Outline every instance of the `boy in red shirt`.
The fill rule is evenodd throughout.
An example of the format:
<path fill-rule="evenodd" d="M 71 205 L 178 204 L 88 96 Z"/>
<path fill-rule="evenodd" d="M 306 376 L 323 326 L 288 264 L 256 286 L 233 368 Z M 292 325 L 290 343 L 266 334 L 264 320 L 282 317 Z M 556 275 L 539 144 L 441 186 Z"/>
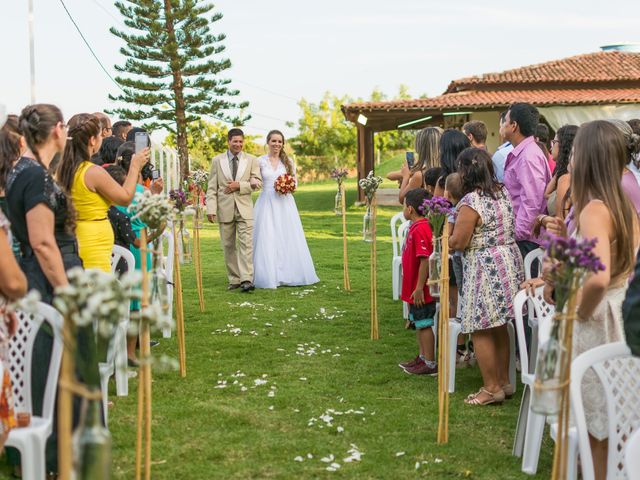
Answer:
<path fill-rule="evenodd" d="M 429 275 L 428 268 L 428 259 L 433 250 L 432 241 L 432 231 L 428 222 L 420 212 L 423 202 L 429 196 L 426 190 L 419 188 L 410 191 L 406 194 L 404 204 L 404 217 L 411 222 L 407 235 L 402 254 L 402 263 L 403 277 L 401 299 L 409 304 L 409 319 L 412 328 L 415 328 L 419 350 L 419 354 L 414 360 L 398 365 L 410 374 L 434 375 L 438 373 L 434 355 L 434 334 L 432 329 L 436 308 L 435 300 L 431 297 L 427 283 Z"/>

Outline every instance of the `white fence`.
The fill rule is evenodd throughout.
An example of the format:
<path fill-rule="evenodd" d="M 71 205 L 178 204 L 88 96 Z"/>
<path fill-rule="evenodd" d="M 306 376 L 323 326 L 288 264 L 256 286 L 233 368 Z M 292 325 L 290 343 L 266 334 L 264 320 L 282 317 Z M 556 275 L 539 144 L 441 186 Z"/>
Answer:
<path fill-rule="evenodd" d="M 169 191 L 180 187 L 180 180 L 179 163 L 177 151 L 168 147 L 158 146 L 152 146 L 151 157 L 152 164 L 159 170 L 164 182 L 165 193 L 168 193 Z"/>

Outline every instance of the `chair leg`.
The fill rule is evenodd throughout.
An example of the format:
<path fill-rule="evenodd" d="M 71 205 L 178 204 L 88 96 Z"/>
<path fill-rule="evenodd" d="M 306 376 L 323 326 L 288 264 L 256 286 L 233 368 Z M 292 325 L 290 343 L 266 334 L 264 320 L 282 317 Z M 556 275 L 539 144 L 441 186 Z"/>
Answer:
<path fill-rule="evenodd" d="M 46 439 L 34 435 L 30 440 L 28 445 L 23 445 L 27 448 L 18 448 L 21 456 L 21 464 L 22 480 L 41 480 L 46 478 L 46 462 L 45 449 Z"/>
<path fill-rule="evenodd" d="M 526 432 L 526 426 L 529 410 L 531 391 L 529 385 L 524 385 L 522 397 L 514 440 L 512 455 L 518 457 L 522 457 Z"/>
<path fill-rule="evenodd" d="M 126 329 L 119 331 L 120 338 L 118 340 L 118 345 L 115 352 L 114 364 L 116 384 L 116 394 L 119 396 L 128 396 L 128 365 L 127 346 Z"/>
<path fill-rule="evenodd" d="M 457 338 L 461 330 L 461 325 L 454 319 L 450 319 L 449 322 L 449 386 L 448 384 L 449 393 L 455 393 L 455 388 L 456 363 L 457 357 Z"/>
<path fill-rule="evenodd" d="M 567 480 L 577 480 L 578 476 L 578 462 L 579 450 L 577 429 L 574 426 L 569 429 L 568 455 L 567 456 Z"/>
<path fill-rule="evenodd" d="M 536 413 L 529 409 L 527 417 L 522 462 L 522 471 L 533 476 L 537 471 L 538 463 L 545 423 L 545 416 Z"/>
<path fill-rule="evenodd" d="M 101 375 L 101 387 L 102 393 L 103 413 L 105 425 L 108 427 L 108 387 L 109 375 Z"/>
<path fill-rule="evenodd" d="M 509 337 L 509 347 L 510 351 L 509 356 L 509 382 L 514 388 L 515 393 L 517 386 L 516 361 L 515 332 L 515 329 L 512 322 L 507 322 L 507 329 Z"/>
<path fill-rule="evenodd" d="M 394 265 L 392 265 L 392 296 L 393 300 L 399 300 L 398 281 L 399 273 L 398 268 Z"/>

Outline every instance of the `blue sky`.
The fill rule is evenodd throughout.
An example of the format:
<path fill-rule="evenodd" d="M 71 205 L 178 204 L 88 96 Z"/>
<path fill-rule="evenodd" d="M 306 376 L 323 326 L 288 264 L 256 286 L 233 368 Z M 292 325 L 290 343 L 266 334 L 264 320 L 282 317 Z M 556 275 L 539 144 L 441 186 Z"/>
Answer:
<path fill-rule="evenodd" d="M 432 96 L 442 93 L 450 80 L 470 75 L 496 71 L 598 50 L 599 46 L 611 43 L 640 41 L 640 27 L 633 0 L 540 0 L 536 2 L 407 0 L 327 0 L 320 2 L 305 0 L 221 0 L 214 3 L 225 17 L 214 25 L 214 31 L 226 33 L 226 52 L 234 65 L 227 75 L 241 92 L 241 98 L 250 102 L 249 112 L 254 116 L 245 129 L 251 133 L 264 135 L 269 128 L 282 128 L 287 135 L 295 133 L 284 125 L 287 120 L 295 121 L 299 115 L 296 99 L 317 101 L 325 91 L 366 98 L 376 86 L 389 94 L 396 93 L 400 84 L 406 84 L 415 96 L 425 93 Z M 58 0 L 35 0 L 35 27 L 37 100 L 59 104 L 67 118 L 76 112 L 100 110 L 110 105 L 106 94 L 117 90 L 92 57 L 67 17 Z M 29 84 L 27 0 L 4 1 L 0 29 L 3 63 L 0 79 L 0 100 L 14 113 L 29 102 Z M 104 65 L 114 75 L 113 65 L 123 61 L 119 53 L 120 40 L 110 34 L 107 28 L 120 24 L 119 14 L 110 0 L 65 0 L 66 4 Z"/>

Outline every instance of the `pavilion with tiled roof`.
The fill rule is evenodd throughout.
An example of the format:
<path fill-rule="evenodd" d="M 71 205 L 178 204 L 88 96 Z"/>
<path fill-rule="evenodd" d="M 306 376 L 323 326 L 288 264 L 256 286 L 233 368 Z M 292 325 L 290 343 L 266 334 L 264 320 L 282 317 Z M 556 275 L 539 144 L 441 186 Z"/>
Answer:
<path fill-rule="evenodd" d="M 373 168 L 374 150 L 373 136 L 375 132 L 399 129 L 417 129 L 436 124 L 444 128 L 459 127 L 468 120 L 482 120 L 487 124 L 488 134 L 487 145 L 490 151 L 495 150 L 499 143 L 498 127 L 499 113 L 515 102 L 528 102 L 538 107 L 545 122 L 554 130 L 567 123 L 579 124 L 597 118 L 616 118 L 627 119 L 640 117 L 640 52 L 613 51 L 596 52 L 514 69 L 464 78 L 452 81 L 444 93 L 437 97 L 379 102 L 360 102 L 343 105 L 342 110 L 346 119 L 356 124 L 358 132 L 358 173 L 360 178 Z"/>

